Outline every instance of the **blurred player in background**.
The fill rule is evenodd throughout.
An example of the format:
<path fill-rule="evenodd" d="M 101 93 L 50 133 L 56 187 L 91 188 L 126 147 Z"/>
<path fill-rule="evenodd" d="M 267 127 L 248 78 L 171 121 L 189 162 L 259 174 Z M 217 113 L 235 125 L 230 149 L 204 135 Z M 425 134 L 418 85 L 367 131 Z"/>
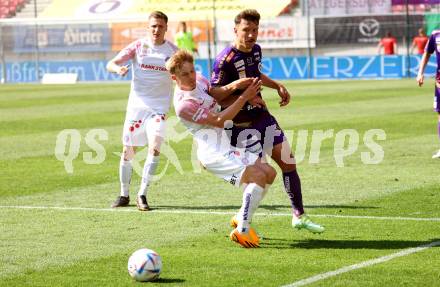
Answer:
<path fill-rule="evenodd" d="M 238 187 L 243 186 L 243 199 L 241 208 L 234 219 L 237 225 L 230 235 L 230 239 L 245 247 L 259 247 L 259 239 L 255 232 L 250 226 L 253 214 L 276 176 L 276 170 L 266 163 L 262 163 L 256 154 L 248 154 L 231 146 L 228 137 L 223 129 L 225 122 L 233 119 L 250 98 L 254 98 L 261 88 L 261 81 L 257 78 L 249 79 L 249 81 L 236 81 L 222 88 L 224 93 L 230 93 L 243 87 L 244 83 L 247 87 L 228 107 L 222 111 L 214 98 L 209 95 L 211 91 L 209 81 L 195 72 L 192 55 L 187 51 L 180 50 L 167 63 L 167 68 L 170 72 L 177 85 L 174 94 L 174 105 L 177 115 L 183 124 L 193 135 L 197 143 L 197 157 L 206 170 Z"/>
<path fill-rule="evenodd" d="M 412 53 L 417 47 L 416 53 L 417 51 L 417 54 L 422 55 L 424 54 L 426 43 L 428 42 L 428 38 L 423 28 L 420 28 L 418 31 L 418 35 L 415 37 L 414 37 L 411 49 Z"/>
<path fill-rule="evenodd" d="M 424 72 L 427 64 L 432 53 L 436 52 L 437 64 L 437 68 L 435 84 L 434 106 L 434 111 L 438 113 L 438 135 L 440 140 L 440 30 L 434 30 L 429 38 L 428 42 L 425 48 L 424 54 L 423 54 L 418 73 L 417 78 L 417 82 L 419 86 L 422 86 L 424 82 Z M 434 158 L 440 158 L 440 149 L 431 157 Z"/>
<path fill-rule="evenodd" d="M 296 164 L 288 142 L 276 119 L 268 112 L 260 92 L 256 97 L 248 101 L 234 119 L 231 134 L 231 145 L 245 147 L 250 151 L 261 156 L 268 155 L 276 162 L 283 172 L 283 181 L 286 191 L 291 203 L 293 216 L 291 225 L 298 229 L 305 229 L 315 233 L 321 233 L 325 228 L 311 221 L 304 211 L 300 179 L 296 170 Z M 260 15 L 255 9 L 241 11 L 236 17 L 234 30 L 236 37 L 233 44 L 225 48 L 217 57 L 214 66 L 211 82 L 213 87 L 220 87 L 228 84 L 238 79 L 253 77 L 259 78 L 264 86 L 275 89 L 280 97 L 280 106 L 286 106 L 290 100 L 290 94 L 282 84 L 274 81 L 261 72 L 261 65 L 262 55 L 260 46 L 256 44 L 258 33 Z M 216 92 L 212 94 L 223 108 L 230 106 L 242 91 L 238 90 L 231 95 L 227 93 Z"/>
<path fill-rule="evenodd" d="M 387 32 L 385 37 L 382 38 L 378 44 L 377 49 L 378 47 L 378 54 L 381 54 L 381 50 L 383 47 L 384 53 L 382 54 L 387 55 L 392 55 L 397 54 L 397 42 L 396 38 L 392 36 L 391 32 Z"/>
<path fill-rule="evenodd" d="M 150 210 L 147 200 L 147 192 L 148 188 L 159 162 L 160 147 L 165 135 L 165 121 L 170 105 L 172 93 L 172 82 L 171 77 L 165 67 L 165 62 L 177 51 L 177 47 L 164 39 L 167 28 L 168 17 L 158 10 L 150 14 L 148 20 L 148 37 L 133 42 L 119 52 L 107 65 L 107 70 L 125 77 L 130 67 L 124 65 L 131 60 L 132 80 L 123 132 L 122 141 L 124 146 L 119 168 L 121 188 L 119 195 L 111 207 L 120 207 L 129 205 L 129 190 L 132 173 L 132 163 L 137 147 L 148 145 L 148 155 L 143 169 L 142 180 L 136 199 L 138 210 Z"/>
<path fill-rule="evenodd" d="M 181 21 L 183 22 L 179 22 L 178 28 L 178 32 L 175 34 L 174 38 L 176 46 L 180 49 L 182 49 L 190 52 L 191 53 L 198 53 L 197 47 L 195 41 L 194 41 L 192 32 L 188 31 L 187 32 L 187 27 L 186 22 Z"/>

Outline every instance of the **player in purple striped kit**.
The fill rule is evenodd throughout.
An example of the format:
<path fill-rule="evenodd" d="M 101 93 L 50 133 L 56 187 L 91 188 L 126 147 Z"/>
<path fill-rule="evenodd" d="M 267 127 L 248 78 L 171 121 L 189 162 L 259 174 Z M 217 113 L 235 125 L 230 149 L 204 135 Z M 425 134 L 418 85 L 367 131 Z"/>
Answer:
<path fill-rule="evenodd" d="M 230 133 L 232 145 L 245 148 L 251 152 L 256 153 L 263 157 L 269 155 L 276 162 L 283 172 L 283 181 L 286 192 L 290 200 L 293 212 L 292 225 L 298 229 L 305 229 L 314 233 L 320 233 L 324 231 L 324 227 L 311 221 L 304 211 L 300 179 L 296 170 L 295 160 L 285 136 L 277 121 L 268 111 L 260 93 L 246 104 L 233 120 L 233 125 L 231 129 L 226 131 Z M 280 106 L 286 106 L 290 100 L 290 94 L 283 85 L 271 79 L 261 72 L 261 65 L 262 55 L 260 46 L 256 43 L 260 17 L 256 10 L 250 9 L 240 12 L 235 18 L 235 25 L 234 30 L 236 37 L 233 44 L 225 48 L 216 58 L 211 82 L 212 86 L 224 86 L 238 79 L 257 77 L 262 81 L 262 85 L 277 90 L 280 99 Z M 225 108 L 232 104 L 242 91 L 237 91 L 231 95 L 227 94 L 213 93 L 214 97 L 221 106 Z"/>
<path fill-rule="evenodd" d="M 438 113 L 438 135 L 440 140 L 440 30 L 434 30 L 431 35 L 426 45 L 424 54 L 423 54 L 418 73 L 417 78 L 418 85 L 422 86 L 424 82 L 424 72 L 427 64 L 432 53 L 436 52 L 437 64 L 437 68 L 435 86 L 434 107 L 434 111 Z M 432 157 L 433 159 L 440 158 L 440 148 Z"/>

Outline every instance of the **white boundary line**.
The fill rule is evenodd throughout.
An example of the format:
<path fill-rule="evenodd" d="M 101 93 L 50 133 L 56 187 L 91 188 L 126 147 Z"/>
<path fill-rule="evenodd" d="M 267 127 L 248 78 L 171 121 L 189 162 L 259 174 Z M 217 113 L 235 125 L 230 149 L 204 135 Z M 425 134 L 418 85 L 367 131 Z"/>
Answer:
<path fill-rule="evenodd" d="M 120 208 L 116 209 L 112 208 L 99 208 L 77 207 L 48 206 L 19 206 L 15 205 L 7 206 L 1 206 L 0 204 L 0 209 L 31 209 L 50 210 L 73 211 L 86 211 L 109 212 L 140 212 L 134 208 Z M 324 214 L 310 214 L 314 217 L 333 218 L 364 219 L 381 220 L 390 220 L 413 221 L 440 221 L 440 218 L 428 218 L 406 217 L 373 216 L 338 215 Z M 233 215 L 237 213 L 233 211 L 221 211 L 201 210 L 187 209 L 189 210 L 181 209 L 155 209 L 147 213 L 183 214 L 206 214 L 229 215 Z M 257 213 L 254 215 L 261 216 L 292 216 L 292 213 Z"/>
<path fill-rule="evenodd" d="M 440 245 L 440 241 L 436 241 L 428 244 L 423 245 L 413 248 L 406 249 L 399 252 L 369 260 L 348 266 L 346 266 L 336 270 L 323 273 L 286 285 L 281 287 L 297 287 L 306 285 L 335 276 L 358 269 L 367 267 L 389 261 L 396 258 L 406 256 L 415 253 L 420 252 L 432 247 Z"/>

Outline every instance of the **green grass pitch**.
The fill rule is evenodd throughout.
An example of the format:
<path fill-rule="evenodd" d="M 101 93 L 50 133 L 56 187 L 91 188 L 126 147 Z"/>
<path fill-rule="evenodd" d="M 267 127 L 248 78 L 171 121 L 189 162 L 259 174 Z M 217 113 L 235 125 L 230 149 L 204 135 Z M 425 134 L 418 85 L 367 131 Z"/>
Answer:
<path fill-rule="evenodd" d="M 320 236 L 291 228 L 290 206 L 279 176 L 254 218 L 254 226 L 263 237 L 260 249 L 244 249 L 229 241 L 229 219 L 241 204 L 241 192 L 204 171 L 194 173 L 190 157 L 192 140 L 189 136 L 169 143 L 181 166 L 167 165 L 167 158 L 163 154 L 159 169 L 166 175 L 149 188 L 149 203 L 156 210 L 140 213 L 133 204 L 140 179 L 138 175 L 133 176 L 131 194 L 132 206 L 112 211 L 109 207 L 119 192 L 118 170 L 121 132 L 130 84 L 82 84 L 67 86 L 18 85 L 0 85 L 0 286 L 137 286 L 127 273 L 127 260 L 131 253 L 140 248 L 149 248 L 158 252 L 163 258 L 163 270 L 159 281 L 147 284 L 154 286 L 297 286 L 303 284 L 310 286 L 440 286 L 440 249 L 438 245 L 406 254 L 408 250 L 440 241 L 440 161 L 430 157 L 440 146 L 437 136 L 437 116 L 432 110 L 433 81 L 428 81 L 423 88 L 418 88 L 414 80 L 384 80 L 379 81 L 335 81 L 285 82 L 293 97 L 291 104 L 283 109 L 277 106 L 277 95 L 267 87 L 263 92 L 270 109 L 288 135 L 294 151 L 298 152 L 298 169 L 302 180 L 304 205 L 313 219 L 326 227 L 326 232 Z M 57 136 L 63 129 L 76 129 L 81 135 L 79 155 L 72 161 L 73 173 L 66 172 L 63 162 L 54 157 Z M 347 129 L 354 130 L 360 140 L 353 153 L 343 158 L 343 167 L 337 166 L 334 149 L 336 134 Z M 97 153 L 85 143 L 86 133 L 101 128 L 108 134 L 107 140 L 98 140 L 105 150 L 105 160 L 98 164 L 86 164 L 83 157 L 85 152 Z M 383 158 L 378 164 L 365 164 L 361 159 L 362 153 L 371 151 L 364 141 L 365 133 L 374 129 L 384 130 L 386 140 L 375 140 L 383 150 Z M 334 132 L 332 136 L 324 140 L 313 160 L 310 155 L 314 133 L 320 130 Z M 331 276 L 322 275 L 355 264 L 359 266 Z M 385 256 L 399 253 L 403 255 L 387 261 Z M 365 263 L 378 258 L 385 259 L 372 265 Z M 175 126 L 176 133 L 183 135 L 182 126 Z M 300 281 L 318 277 L 317 281 Z M 171 112 L 170 123 L 175 118 Z"/>

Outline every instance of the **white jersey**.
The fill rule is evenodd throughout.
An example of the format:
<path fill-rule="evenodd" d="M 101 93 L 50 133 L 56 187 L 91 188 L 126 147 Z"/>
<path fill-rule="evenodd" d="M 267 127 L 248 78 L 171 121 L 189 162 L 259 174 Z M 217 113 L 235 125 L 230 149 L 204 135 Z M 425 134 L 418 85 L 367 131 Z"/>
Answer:
<path fill-rule="evenodd" d="M 212 97 L 208 94 L 209 88 L 209 81 L 198 74 L 196 88 L 191 91 L 183 91 L 176 87 L 174 94 L 174 105 L 176 112 L 182 123 L 193 135 L 198 145 L 197 152 L 197 156 L 202 165 L 210 172 L 230 183 L 237 186 L 240 185 L 242 176 L 247 166 L 253 164 L 258 159 L 257 155 L 235 148 L 230 145 L 230 141 L 224 129 L 207 125 L 207 117 L 210 112 L 216 113 L 220 111 L 220 107 Z"/>
<path fill-rule="evenodd" d="M 198 152 L 197 152 L 199 159 L 203 164 L 204 159 L 208 159 L 212 153 L 222 153 L 229 152 L 231 149 L 229 139 L 222 128 L 215 127 L 206 125 L 206 119 L 209 112 L 218 112 L 222 109 L 217 103 L 214 98 L 208 94 L 209 86 L 209 81 L 198 73 L 196 88 L 191 91 L 186 91 L 180 90 L 177 86 L 174 92 L 174 105 L 176 112 L 176 114 L 180 119 L 183 125 L 189 130 L 196 140 L 198 144 Z"/>
<path fill-rule="evenodd" d="M 172 82 L 171 77 L 165 66 L 165 62 L 177 51 L 177 47 L 168 41 L 161 45 L 153 45 L 149 39 L 140 39 L 133 42 L 119 52 L 116 58 L 116 63 L 123 63 L 132 60 L 132 78 L 131 89 L 127 106 L 127 110 L 147 109 L 159 113 L 167 114 L 170 106 L 172 91 Z"/>

